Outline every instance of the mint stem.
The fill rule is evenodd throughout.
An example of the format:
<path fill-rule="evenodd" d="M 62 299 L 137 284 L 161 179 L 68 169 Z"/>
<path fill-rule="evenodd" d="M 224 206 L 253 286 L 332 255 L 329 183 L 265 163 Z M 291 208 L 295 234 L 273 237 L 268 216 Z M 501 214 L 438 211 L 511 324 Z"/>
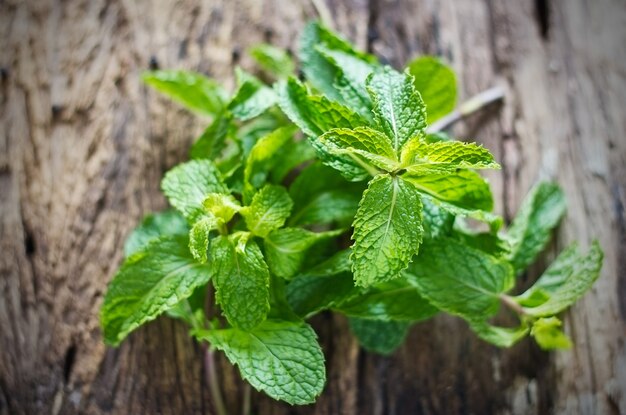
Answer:
<path fill-rule="evenodd" d="M 244 389 L 243 394 L 244 394 L 243 398 L 242 415 L 249 415 L 251 410 L 251 390 L 250 385 L 246 383 L 244 386 Z"/>
<path fill-rule="evenodd" d="M 504 97 L 504 90 L 500 87 L 496 86 L 486 90 L 472 97 L 450 113 L 430 125 L 427 129 L 427 133 L 431 134 L 439 132 L 449 127 L 464 117 L 469 115 L 495 102 L 502 100 Z"/>
<path fill-rule="evenodd" d="M 217 415 L 227 415 L 227 413 L 222 396 L 215 367 L 214 351 L 211 348 L 207 342 L 203 343 L 204 353 L 204 360 L 205 376 L 206 380 L 212 400 L 212 404 Z"/>
<path fill-rule="evenodd" d="M 516 302 L 513 298 L 505 294 L 501 294 L 500 297 L 501 302 L 510 309 L 519 315 L 522 316 L 526 315 L 526 313 L 522 306 Z"/>

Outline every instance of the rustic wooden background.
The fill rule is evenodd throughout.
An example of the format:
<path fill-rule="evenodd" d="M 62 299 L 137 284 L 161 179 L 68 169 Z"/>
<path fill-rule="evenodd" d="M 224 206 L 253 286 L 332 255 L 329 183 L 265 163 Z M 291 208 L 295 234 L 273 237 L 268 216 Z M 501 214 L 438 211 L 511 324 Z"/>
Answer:
<path fill-rule="evenodd" d="M 565 329 L 576 345 L 571 351 L 546 354 L 527 341 L 509 350 L 499 350 L 476 339 L 462 321 L 443 316 L 414 328 L 406 345 L 389 359 L 370 355 L 359 350 L 342 317 L 323 316 L 315 321 L 328 360 L 328 386 L 316 405 L 294 409 L 254 393 L 252 408 L 256 414 L 534 414 L 626 414 L 626 5 L 623 0 L 316 0 L 317 10 L 312 1 L 246 0 L 196 1 L 74 0 L 60 1 L 0 0 L 0 414 L 210 414 L 210 402 L 203 378 L 200 349 L 187 337 L 184 326 L 163 318 L 134 333 L 118 350 L 103 346 L 97 317 L 106 286 L 122 257 L 122 241 L 145 212 L 165 207 L 158 189 L 162 173 L 185 157 L 188 147 L 208 121 L 193 116 L 140 84 L 138 74 L 150 66 L 195 69 L 231 84 L 233 65 L 252 66 L 244 48 L 263 40 L 294 49 L 302 24 L 327 8 L 337 29 L 363 47 L 398 67 L 420 52 L 445 56 L 458 71 L 462 98 L 499 84 L 507 90 L 504 104 L 478 115 L 457 127 L 456 133 L 481 140 L 502 161 L 503 169 L 489 176 L 495 188 L 498 211 L 510 218 L 530 185 L 539 178 L 554 178 L 562 184 L 569 200 L 569 212 L 546 258 L 571 241 L 598 238 L 607 253 L 602 274 L 592 291 L 565 316 Z M 233 371 L 224 364 L 222 385 L 232 414 L 238 414 L 243 390 Z"/>

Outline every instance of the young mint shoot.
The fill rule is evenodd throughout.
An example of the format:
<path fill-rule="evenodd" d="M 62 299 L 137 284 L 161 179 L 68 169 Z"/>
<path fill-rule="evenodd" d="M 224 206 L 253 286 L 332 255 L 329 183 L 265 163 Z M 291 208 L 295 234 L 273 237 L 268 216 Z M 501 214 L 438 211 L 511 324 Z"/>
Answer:
<path fill-rule="evenodd" d="M 355 50 L 350 43 L 315 21 L 303 30 L 298 57 L 305 81 L 296 79 L 296 64 L 284 50 L 262 44 L 249 50 L 272 85 L 237 68 L 237 89 L 229 94 L 218 82 L 198 74 L 181 71 L 155 71 L 144 73 L 143 81 L 180 104 L 213 120 L 190 150 L 190 159 L 167 172 L 160 186 L 173 209 L 148 215 L 124 245 L 127 257 L 110 284 L 100 313 L 105 342 L 116 347 L 134 330 L 164 313 L 189 324 L 192 336 L 207 346 L 208 353 L 221 350 L 252 386 L 274 398 L 296 405 L 313 403 L 324 388 L 327 367 L 315 333 L 305 320 L 326 310 L 347 315 L 352 330 L 367 351 L 390 354 L 402 343 L 411 325 L 444 312 L 464 319 L 480 339 L 507 348 L 530 334 L 544 350 L 571 346 L 557 315 L 580 299 L 599 276 L 603 255 L 596 241 L 585 254 L 575 244 L 563 251 L 536 282 L 523 293 L 515 292 L 516 280 L 544 249 L 565 212 L 564 192 L 554 183 L 537 183 L 507 230 L 502 227 L 503 220 L 493 213 L 493 199 L 489 184 L 477 171 L 500 168 L 490 151 L 480 145 L 457 141 L 444 134 L 429 134 L 428 126 L 456 108 L 456 79 L 451 69 L 436 57 L 419 57 L 400 71 L 380 63 L 374 56 Z M 499 327 L 492 319 L 505 309 L 517 316 L 517 326 Z M 475 230 L 476 221 L 487 224 L 482 232 Z"/>

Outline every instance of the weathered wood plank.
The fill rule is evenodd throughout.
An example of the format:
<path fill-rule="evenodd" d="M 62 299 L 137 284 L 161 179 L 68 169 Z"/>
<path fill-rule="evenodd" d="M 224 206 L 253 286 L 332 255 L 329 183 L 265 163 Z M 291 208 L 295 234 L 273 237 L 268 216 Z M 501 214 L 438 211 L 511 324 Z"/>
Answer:
<path fill-rule="evenodd" d="M 203 379 L 201 353 L 180 324 L 162 319 L 140 330 L 116 350 L 103 347 L 97 316 L 106 285 L 121 260 L 121 242 L 144 213 L 165 206 L 157 187 L 163 172 L 185 157 L 188 146 L 206 124 L 140 84 L 138 74 L 151 65 L 199 70 L 231 85 L 233 65 L 251 66 L 243 49 L 265 40 L 294 50 L 301 23 L 317 15 L 313 3 L 271 0 L 134 2 L 122 0 L 22 1 L 0 2 L 0 268 L 0 414 L 53 413 L 211 413 L 209 396 Z M 461 321 L 443 316 L 414 328 L 405 347 L 388 359 L 361 353 L 341 317 L 323 315 L 314 321 L 327 355 L 330 382 L 316 406 L 292 409 L 253 392 L 253 409 L 260 414 L 553 413 L 626 413 L 626 175 L 626 7 L 618 0 L 553 2 L 486 0 L 450 1 L 373 0 L 329 1 L 325 3 L 337 29 L 397 67 L 421 52 L 444 55 L 459 72 L 462 98 L 498 83 L 508 91 L 504 104 L 471 118 L 456 128 L 458 135 L 482 141 L 502 162 L 504 170 L 489 175 L 497 195 L 497 209 L 510 218 L 530 184 L 539 178 L 554 178 L 564 186 L 570 204 L 569 213 L 547 258 L 574 239 L 586 243 L 597 236 L 607 254 L 598 285 L 566 317 L 566 329 L 576 344 L 571 351 L 547 355 L 527 342 L 503 352 L 476 339 Z M 220 364 L 227 404 L 238 414 L 243 388 L 234 370 L 221 359 Z"/>

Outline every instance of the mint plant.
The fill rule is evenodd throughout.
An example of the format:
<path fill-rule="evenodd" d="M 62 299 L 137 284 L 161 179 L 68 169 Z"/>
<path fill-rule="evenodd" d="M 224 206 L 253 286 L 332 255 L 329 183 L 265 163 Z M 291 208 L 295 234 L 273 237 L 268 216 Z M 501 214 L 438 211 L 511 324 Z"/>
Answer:
<path fill-rule="evenodd" d="M 230 95 L 216 81 L 186 71 L 154 71 L 143 74 L 145 83 L 212 121 L 190 150 L 190 160 L 173 168 L 164 177 L 160 186 L 173 209 L 148 215 L 126 241 L 126 259 L 110 283 L 100 315 L 106 343 L 116 346 L 136 328 L 164 313 L 188 323 L 191 335 L 207 346 L 207 354 L 220 349 L 253 387 L 289 404 L 311 404 L 322 391 L 325 383 L 324 358 L 315 333 L 305 320 L 327 310 L 347 315 L 356 336 L 366 350 L 389 355 L 402 343 L 411 325 L 443 312 L 462 318 L 481 339 L 506 348 L 530 334 L 544 350 L 571 346 L 556 316 L 580 298 L 599 276 L 603 254 L 596 241 L 585 255 L 574 245 L 564 250 L 531 287 L 516 295 L 516 280 L 544 249 L 565 211 L 564 195 L 556 184 L 544 182 L 534 186 L 507 231 L 494 210 L 490 184 L 475 171 L 500 168 L 491 153 L 480 145 L 458 141 L 432 127 L 456 107 L 456 81 L 452 70 L 435 57 L 418 57 L 401 72 L 380 63 L 374 56 L 355 50 L 352 45 L 317 22 L 305 27 L 298 56 L 304 82 L 295 76 L 296 65 L 286 52 L 265 44 L 250 50 L 272 85 L 240 69 L 236 70 L 237 90 Z M 507 309 L 519 322 L 513 326 L 496 325 L 493 318 Z M 223 412 L 218 386 L 212 385 L 219 412 Z"/>

